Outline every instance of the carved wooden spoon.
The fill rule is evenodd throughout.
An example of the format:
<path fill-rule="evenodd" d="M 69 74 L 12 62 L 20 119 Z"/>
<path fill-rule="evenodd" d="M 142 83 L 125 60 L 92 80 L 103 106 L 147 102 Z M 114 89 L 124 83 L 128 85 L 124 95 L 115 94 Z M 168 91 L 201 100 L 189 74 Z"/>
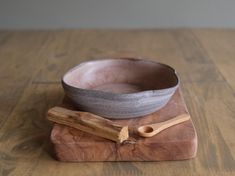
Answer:
<path fill-rule="evenodd" d="M 186 121 L 190 119 L 190 116 L 187 114 L 184 114 L 177 116 L 171 119 L 166 121 L 153 124 L 150 124 L 138 127 L 137 132 L 138 130 L 139 135 L 143 137 L 151 137 L 164 130 L 170 127 Z"/>

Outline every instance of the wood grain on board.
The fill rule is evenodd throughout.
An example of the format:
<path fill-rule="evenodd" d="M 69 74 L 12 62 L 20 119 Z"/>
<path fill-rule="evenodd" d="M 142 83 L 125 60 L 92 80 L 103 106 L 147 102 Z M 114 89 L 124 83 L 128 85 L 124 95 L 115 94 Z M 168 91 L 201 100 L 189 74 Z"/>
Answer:
<path fill-rule="evenodd" d="M 135 133 L 138 126 L 165 121 L 179 115 L 187 113 L 187 109 L 179 90 L 178 89 L 171 99 L 165 107 L 154 113 L 147 116 L 134 119 L 118 120 L 112 120 L 117 124 L 129 126 L 130 134 L 130 140 L 121 144 L 97 136 L 91 135 L 85 132 L 69 127 L 63 125 L 55 124 L 52 130 L 51 138 L 57 158 L 62 161 L 69 161 L 73 162 L 78 161 L 152 161 L 175 160 L 183 160 L 192 158 L 196 156 L 197 148 L 197 135 L 193 124 L 191 120 L 174 126 L 150 138 L 144 138 Z"/>
<path fill-rule="evenodd" d="M 0 31 L 0 77 L 1 81 L 0 88 L 0 175 L 48 175 L 52 176 L 77 175 L 100 175 L 104 176 L 117 175 L 166 175 L 235 175 L 235 111 L 235 89 L 234 70 L 235 60 L 234 55 L 235 37 L 235 30 L 229 29 L 190 29 L 158 30 L 152 29 L 150 30 L 74 30 L 40 31 Z M 50 132 L 53 125 L 46 120 L 45 112 L 62 101 L 64 94 L 60 84 L 60 78 L 67 70 L 82 61 L 101 58 L 127 56 L 142 57 L 165 63 L 175 68 L 180 76 L 183 95 L 198 135 L 198 150 L 197 155 L 194 159 L 181 161 L 167 162 L 103 162 L 81 163 L 65 163 L 56 161 L 53 156 L 52 146 L 49 141 Z"/>

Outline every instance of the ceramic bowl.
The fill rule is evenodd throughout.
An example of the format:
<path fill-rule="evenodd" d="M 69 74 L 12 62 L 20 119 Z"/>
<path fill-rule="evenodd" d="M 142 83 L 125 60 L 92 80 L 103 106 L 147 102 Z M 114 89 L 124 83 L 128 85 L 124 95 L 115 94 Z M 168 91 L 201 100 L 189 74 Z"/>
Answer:
<path fill-rule="evenodd" d="M 75 104 L 79 109 L 93 113 L 104 117 L 113 119 L 132 118 L 143 116 L 154 112 L 165 106 L 179 85 L 179 79 L 174 69 L 167 65 L 147 60 L 127 58 L 129 59 L 109 59 L 90 61 L 82 63 L 68 71 L 62 78 L 62 84 L 66 94 Z"/>

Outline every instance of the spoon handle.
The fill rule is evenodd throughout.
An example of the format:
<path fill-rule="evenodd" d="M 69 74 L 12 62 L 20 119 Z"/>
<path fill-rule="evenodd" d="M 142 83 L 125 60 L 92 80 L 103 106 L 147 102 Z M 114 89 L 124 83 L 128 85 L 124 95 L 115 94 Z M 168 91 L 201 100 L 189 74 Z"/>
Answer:
<path fill-rule="evenodd" d="M 169 120 L 163 122 L 152 124 L 141 126 L 138 128 L 138 132 L 140 136 L 145 137 L 151 137 L 164 130 L 170 127 L 186 121 L 190 119 L 190 116 L 187 114 L 183 114 L 178 116 L 177 116 Z"/>

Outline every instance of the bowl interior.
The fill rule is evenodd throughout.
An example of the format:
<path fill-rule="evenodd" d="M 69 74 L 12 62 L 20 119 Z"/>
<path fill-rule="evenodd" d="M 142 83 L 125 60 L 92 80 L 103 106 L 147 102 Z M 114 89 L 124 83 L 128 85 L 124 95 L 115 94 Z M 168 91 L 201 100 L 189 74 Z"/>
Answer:
<path fill-rule="evenodd" d="M 70 86 L 82 89 L 97 90 L 106 92 L 119 93 L 131 93 L 149 90 L 156 90 L 168 88 L 176 86 L 178 83 L 178 79 L 176 75 L 174 70 L 170 67 L 163 64 L 157 63 L 150 61 L 134 59 L 112 59 L 108 60 L 103 60 L 86 62 L 77 66 L 69 71 L 63 78 L 64 83 Z"/>

